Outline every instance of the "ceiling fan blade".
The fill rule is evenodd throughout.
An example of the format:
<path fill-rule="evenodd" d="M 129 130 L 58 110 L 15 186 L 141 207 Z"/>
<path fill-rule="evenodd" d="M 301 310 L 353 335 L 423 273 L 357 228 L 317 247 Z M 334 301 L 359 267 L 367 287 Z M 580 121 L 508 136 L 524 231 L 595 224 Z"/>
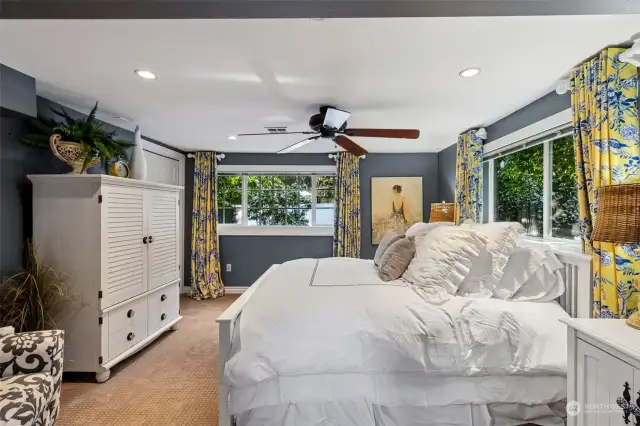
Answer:
<path fill-rule="evenodd" d="M 309 143 L 314 140 L 318 139 L 322 136 L 319 135 L 317 136 L 311 137 L 303 140 L 287 147 L 277 152 L 277 154 L 284 154 L 289 153 Z"/>
<path fill-rule="evenodd" d="M 347 151 L 354 155 L 359 157 L 367 154 L 367 151 L 359 145 L 354 142 L 346 136 L 339 135 L 335 139 L 335 143 Z"/>
<path fill-rule="evenodd" d="M 275 133 L 271 132 L 263 133 L 252 133 L 238 134 L 235 136 L 251 136 L 272 135 L 280 135 L 301 134 L 317 134 L 317 132 L 309 131 L 303 131 L 301 132 L 283 132 Z"/>
<path fill-rule="evenodd" d="M 353 129 L 349 128 L 344 131 L 345 134 L 349 136 L 371 137 L 386 138 L 395 138 L 412 139 L 416 139 L 420 136 L 420 131 L 416 129 Z"/>
<path fill-rule="evenodd" d="M 351 114 L 350 112 L 333 108 L 327 108 L 323 124 L 324 128 L 336 131 L 342 128 Z"/>

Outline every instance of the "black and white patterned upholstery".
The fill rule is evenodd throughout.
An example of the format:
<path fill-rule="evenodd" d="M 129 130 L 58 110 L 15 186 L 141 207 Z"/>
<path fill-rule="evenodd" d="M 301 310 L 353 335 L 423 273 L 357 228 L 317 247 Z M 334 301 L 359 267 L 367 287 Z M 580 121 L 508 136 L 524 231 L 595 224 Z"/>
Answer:
<path fill-rule="evenodd" d="M 13 334 L 0 338 L 0 424 L 9 426 L 20 425 L 33 425 L 42 426 L 55 424 L 59 414 L 59 405 L 62 377 L 64 332 L 60 330 L 41 331 Z"/>

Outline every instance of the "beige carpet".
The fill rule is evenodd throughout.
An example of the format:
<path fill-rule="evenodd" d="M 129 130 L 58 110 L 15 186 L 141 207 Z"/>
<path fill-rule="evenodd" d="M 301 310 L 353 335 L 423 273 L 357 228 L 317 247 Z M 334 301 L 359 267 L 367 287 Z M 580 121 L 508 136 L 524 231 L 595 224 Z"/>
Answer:
<path fill-rule="evenodd" d="M 218 353 L 218 330 L 215 320 L 238 296 L 232 295 L 212 301 L 194 301 L 186 297 L 181 298 L 181 314 L 184 318 L 178 331 L 165 333 L 153 343 L 132 357 L 113 367 L 110 380 L 101 384 L 91 381 L 91 377 L 70 377 L 63 383 L 61 416 L 58 425 L 218 425 L 218 382 L 219 376 Z"/>

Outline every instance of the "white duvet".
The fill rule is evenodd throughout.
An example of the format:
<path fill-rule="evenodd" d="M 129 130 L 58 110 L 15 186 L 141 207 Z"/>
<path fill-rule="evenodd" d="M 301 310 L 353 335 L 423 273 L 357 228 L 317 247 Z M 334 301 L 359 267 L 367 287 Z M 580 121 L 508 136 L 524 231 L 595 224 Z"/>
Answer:
<path fill-rule="evenodd" d="M 231 351 L 226 363 L 225 380 L 231 388 L 231 413 L 236 414 L 255 408 L 291 402 L 344 400 L 361 397 L 380 405 L 429 405 L 506 403 L 543 404 L 565 398 L 566 374 L 566 328 L 557 320 L 568 316 L 557 303 L 512 302 L 495 299 L 475 299 L 456 297 L 439 306 L 429 304 L 411 287 L 403 281 L 384 282 L 379 279 L 372 261 L 331 257 L 327 259 L 302 259 L 280 265 L 269 274 L 247 303 L 236 322 Z"/>

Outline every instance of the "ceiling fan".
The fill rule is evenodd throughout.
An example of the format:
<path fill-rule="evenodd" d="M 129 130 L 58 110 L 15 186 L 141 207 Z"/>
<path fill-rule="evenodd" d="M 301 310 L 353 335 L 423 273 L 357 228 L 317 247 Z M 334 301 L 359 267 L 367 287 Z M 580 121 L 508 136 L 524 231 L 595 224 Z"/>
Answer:
<path fill-rule="evenodd" d="M 321 106 L 319 114 L 312 115 L 309 121 L 309 125 L 312 131 L 267 133 L 256 133 L 238 134 L 237 137 L 251 136 L 292 134 L 314 135 L 287 147 L 277 152 L 279 154 L 289 153 L 315 140 L 322 139 L 330 139 L 345 150 L 358 157 L 367 154 L 366 150 L 349 138 L 352 137 L 366 137 L 389 138 L 417 139 L 420 134 L 419 130 L 413 129 L 357 129 L 347 128 L 347 120 L 351 114 L 346 111 L 327 106 Z"/>

